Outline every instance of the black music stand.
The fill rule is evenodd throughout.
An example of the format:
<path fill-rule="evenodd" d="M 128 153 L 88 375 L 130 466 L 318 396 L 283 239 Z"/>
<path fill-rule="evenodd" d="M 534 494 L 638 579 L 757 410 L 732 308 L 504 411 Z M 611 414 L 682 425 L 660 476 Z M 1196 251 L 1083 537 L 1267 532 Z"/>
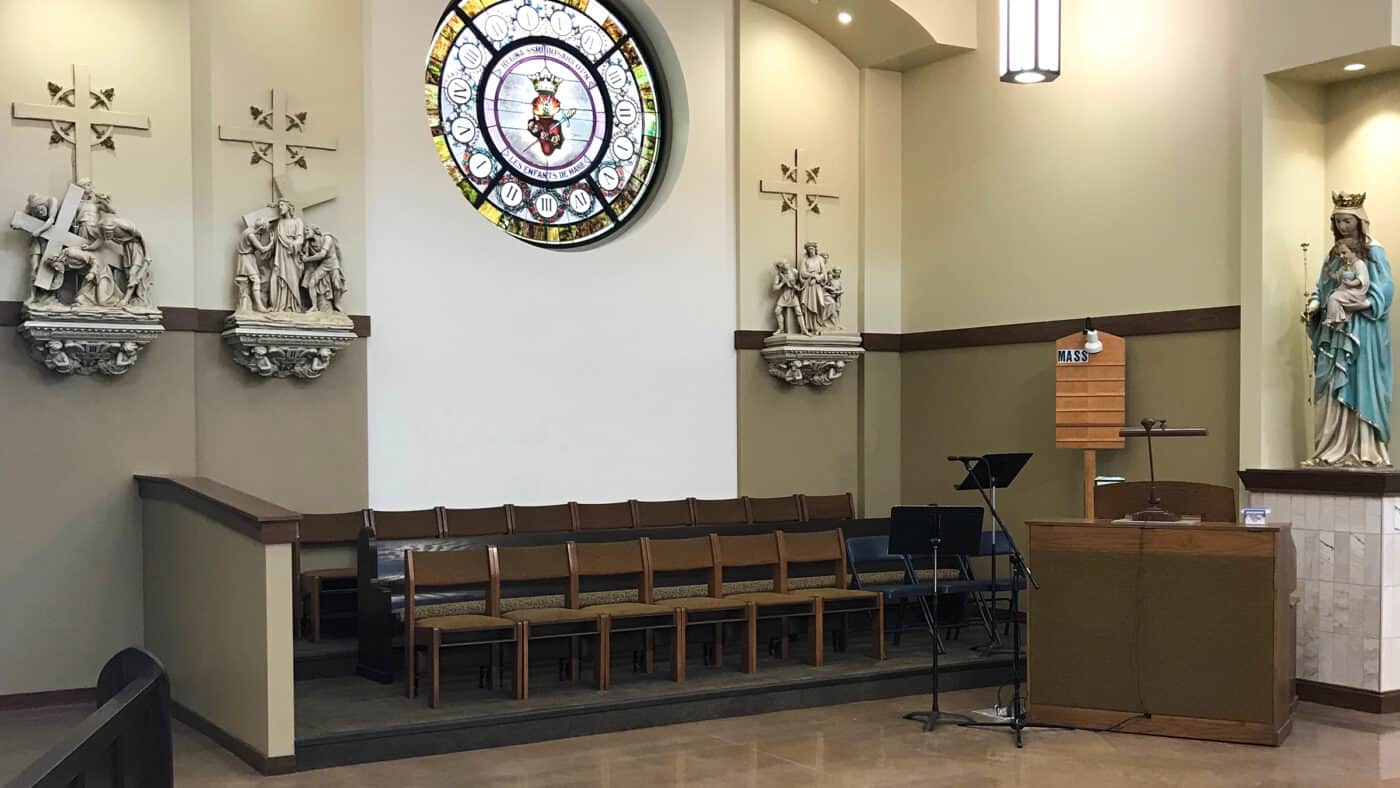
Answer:
<path fill-rule="evenodd" d="M 890 554 L 902 555 L 910 583 L 909 594 L 916 594 L 930 627 L 931 647 L 931 707 L 929 711 L 912 712 L 904 715 L 905 719 L 923 722 L 925 732 L 932 731 L 939 722 L 950 721 L 959 724 L 973 723 L 970 717 L 941 711 L 939 704 L 939 679 L 938 675 L 940 647 L 937 635 L 938 617 L 938 558 L 940 547 L 964 555 L 977 552 L 980 547 L 982 524 L 982 507 L 905 506 L 892 508 L 888 549 Z M 932 556 L 934 576 L 930 593 L 924 584 L 917 583 L 911 556 Z"/>
<path fill-rule="evenodd" d="M 988 490 L 990 494 L 989 506 L 996 508 L 996 489 L 1009 487 L 1033 455 L 1028 452 L 1013 453 L 997 453 L 984 455 L 968 466 L 968 472 L 961 482 L 955 486 L 955 490 L 962 491 Z M 989 605 L 993 621 L 993 641 L 980 649 L 987 653 L 998 650 L 1001 644 L 994 618 L 999 600 L 997 585 L 999 579 L 996 546 L 996 531 L 994 527 L 993 532 L 991 563 L 992 569 L 992 590 Z M 1007 532 L 1005 538 L 1012 551 L 1018 549 Z"/>

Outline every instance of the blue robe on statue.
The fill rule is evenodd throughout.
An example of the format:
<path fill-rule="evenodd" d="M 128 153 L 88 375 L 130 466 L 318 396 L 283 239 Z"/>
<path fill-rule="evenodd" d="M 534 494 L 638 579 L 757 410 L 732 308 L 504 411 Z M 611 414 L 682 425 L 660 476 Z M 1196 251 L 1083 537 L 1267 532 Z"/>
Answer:
<path fill-rule="evenodd" d="M 1322 318 L 1329 296 L 1340 285 L 1329 275 L 1340 267 L 1340 259 L 1329 257 L 1320 275 L 1316 296 L 1321 308 L 1307 326 L 1314 351 L 1315 377 L 1315 401 L 1321 402 L 1323 397 L 1333 397 L 1374 428 L 1383 444 L 1390 439 L 1389 414 L 1392 392 L 1391 342 L 1389 324 L 1389 312 L 1394 294 L 1394 285 L 1385 251 L 1379 244 L 1371 243 L 1368 270 L 1370 274 L 1369 308 L 1352 313 L 1348 323 L 1335 329 L 1323 323 Z"/>

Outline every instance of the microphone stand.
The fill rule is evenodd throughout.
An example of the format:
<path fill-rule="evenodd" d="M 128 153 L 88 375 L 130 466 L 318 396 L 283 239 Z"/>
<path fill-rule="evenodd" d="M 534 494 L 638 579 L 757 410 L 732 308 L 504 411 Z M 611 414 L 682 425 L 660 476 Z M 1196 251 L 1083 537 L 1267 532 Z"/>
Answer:
<path fill-rule="evenodd" d="M 1020 589 L 1026 586 L 1039 590 L 1039 586 L 995 507 L 992 497 L 978 475 L 973 472 L 973 465 L 984 458 L 955 458 L 963 463 L 969 475 L 976 479 L 979 493 L 987 505 L 994 523 L 1006 539 L 1010 551 L 1008 555 L 1011 566 L 1011 605 L 1013 690 L 1010 719 L 1005 722 L 976 722 L 962 723 L 959 727 L 1003 727 L 1013 731 L 1016 748 L 1023 748 L 1023 730 L 1027 728 L 1067 728 L 1067 726 L 1030 724 L 1025 721 L 1025 712 L 1022 695 L 1023 691 L 1020 617 L 1018 600 Z"/>

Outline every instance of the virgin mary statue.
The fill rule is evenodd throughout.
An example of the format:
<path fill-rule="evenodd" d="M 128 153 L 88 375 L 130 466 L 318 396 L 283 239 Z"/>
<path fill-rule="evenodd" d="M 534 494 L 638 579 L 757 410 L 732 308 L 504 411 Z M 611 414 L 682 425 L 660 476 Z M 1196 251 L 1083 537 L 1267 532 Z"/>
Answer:
<path fill-rule="evenodd" d="M 1335 243 L 1322 269 L 1314 298 L 1307 304 L 1307 327 L 1314 355 L 1315 450 L 1305 466 L 1373 467 L 1391 465 L 1388 449 L 1390 435 L 1389 412 L 1392 396 L 1391 342 L 1388 316 L 1395 289 L 1384 248 L 1372 239 L 1363 194 L 1333 194 L 1334 210 L 1330 221 Z M 1360 275 L 1368 275 L 1363 296 Z M 1327 318 L 1328 307 L 1333 307 L 1333 318 Z"/>

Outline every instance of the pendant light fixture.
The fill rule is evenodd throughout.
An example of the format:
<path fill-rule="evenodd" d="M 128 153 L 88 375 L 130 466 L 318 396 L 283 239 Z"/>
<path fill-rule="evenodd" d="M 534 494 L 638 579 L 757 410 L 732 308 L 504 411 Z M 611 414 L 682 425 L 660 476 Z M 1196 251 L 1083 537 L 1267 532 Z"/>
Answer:
<path fill-rule="evenodd" d="M 1060 24 L 1061 0 L 1000 0 L 1000 78 L 1003 82 L 1031 84 L 1053 81 L 1061 74 L 1061 45 Z"/>

